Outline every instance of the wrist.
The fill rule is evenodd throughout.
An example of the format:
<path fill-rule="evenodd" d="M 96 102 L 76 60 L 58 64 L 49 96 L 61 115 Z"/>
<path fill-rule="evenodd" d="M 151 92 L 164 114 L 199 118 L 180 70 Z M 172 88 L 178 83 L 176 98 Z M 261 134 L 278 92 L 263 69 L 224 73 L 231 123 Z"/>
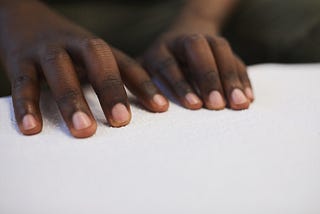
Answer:
<path fill-rule="evenodd" d="M 215 6 L 211 4 L 206 8 L 197 4 L 190 4 L 192 3 L 184 5 L 186 6 L 181 10 L 179 14 L 173 22 L 170 28 L 170 31 L 175 30 L 182 30 L 193 31 L 212 34 L 219 34 L 223 25 L 224 20 L 227 15 L 226 10 L 223 6 L 227 5 L 219 5 L 218 9 L 213 7 Z"/>
<path fill-rule="evenodd" d="M 220 33 L 220 29 L 219 24 L 215 22 L 215 20 L 208 17 L 200 16 L 194 13 L 187 10 L 183 10 L 176 19 L 172 22 L 171 27 L 170 25 L 168 29 L 161 37 L 161 39 L 165 39 L 166 40 L 175 37 L 177 37 L 185 35 L 195 34 L 212 35 L 217 35 Z"/>
<path fill-rule="evenodd" d="M 204 14 L 199 13 L 191 9 L 184 9 L 177 18 L 176 18 L 171 26 L 171 29 L 177 29 L 182 28 L 180 29 L 203 31 L 208 31 L 212 33 L 219 33 L 220 29 L 220 23 L 218 19 L 214 18 L 212 17 L 214 16 L 208 16 Z"/>
<path fill-rule="evenodd" d="M 218 34 L 220 32 L 225 20 L 227 19 L 238 4 L 239 0 L 187 0 L 187 2 L 181 11 L 179 15 L 174 23 L 174 26 L 186 25 L 188 26 L 192 25 L 199 24 L 202 26 L 212 28 L 214 32 Z"/>

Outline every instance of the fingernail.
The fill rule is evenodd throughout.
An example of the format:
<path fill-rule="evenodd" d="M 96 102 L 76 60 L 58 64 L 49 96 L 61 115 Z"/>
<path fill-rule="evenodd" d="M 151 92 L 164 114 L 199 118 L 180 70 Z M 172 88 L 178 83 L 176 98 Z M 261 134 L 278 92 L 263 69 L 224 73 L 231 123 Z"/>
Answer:
<path fill-rule="evenodd" d="M 37 123 L 33 115 L 29 114 L 28 114 L 24 116 L 22 121 L 23 129 L 26 130 L 30 130 L 36 127 L 37 125 Z"/>
<path fill-rule="evenodd" d="M 243 104 L 248 102 L 247 98 L 246 97 L 240 89 L 234 89 L 231 95 L 232 100 L 234 103 L 234 104 L 238 105 Z"/>
<path fill-rule="evenodd" d="M 159 106 L 165 106 L 167 103 L 166 99 L 161 95 L 159 94 L 157 94 L 153 96 L 153 101 Z"/>
<path fill-rule="evenodd" d="M 253 92 L 251 88 L 246 88 L 245 91 L 246 96 L 250 99 L 253 100 L 254 98 Z"/>
<path fill-rule="evenodd" d="M 220 92 L 216 91 L 212 91 L 209 96 L 209 101 L 210 105 L 214 108 L 221 108 L 225 106 L 225 103 Z"/>
<path fill-rule="evenodd" d="M 72 120 L 74 128 L 78 130 L 80 130 L 90 127 L 92 123 L 90 119 L 87 114 L 83 113 L 85 112 L 78 111 L 77 112 L 73 114 Z"/>
<path fill-rule="evenodd" d="M 196 95 L 193 93 L 188 93 L 185 97 L 189 104 L 194 105 L 199 104 L 201 102 L 197 95 Z"/>
<path fill-rule="evenodd" d="M 126 107 L 126 106 L 121 103 L 119 103 L 115 105 L 112 110 L 112 114 L 113 120 L 114 120 L 119 123 L 122 123 L 128 121 L 130 119 L 130 115 Z"/>

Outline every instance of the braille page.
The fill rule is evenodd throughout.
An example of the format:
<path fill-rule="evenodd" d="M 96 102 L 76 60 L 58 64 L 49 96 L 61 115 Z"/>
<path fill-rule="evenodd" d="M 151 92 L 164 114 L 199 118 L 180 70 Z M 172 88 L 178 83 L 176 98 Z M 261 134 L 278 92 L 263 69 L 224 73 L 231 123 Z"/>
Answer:
<path fill-rule="evenodd" d="M 161 114 L 148 113 L 131 96 L 133 117 L 131 124 L 123 128 L 111 128 L 107 124 L 96 97 L 90 88 L 85 89 L 85 94 L 98 123 L 97 133 L 91 138 L 81 140 L 72 138 L 62 120 L 56 106 L 49 93 L 43 93 L 41 105 L 44 119 L 44 127 L 41 134 L 29 138 L 20 134 L 15 121 L 10 97 L 0 99 L 0 214 L 172 214 L 302 214 L 320 214 L 320 64 L 298 65 L 281 65 L 267 64 L 249 67 L 249 72 L 255 91 L 256 100 L 248 110 L 240 111 L 225 110 L 221 111 L 211 111 L 204 109 L 197 111 L 187 110 L 172 102 L 169 111 Z"/>

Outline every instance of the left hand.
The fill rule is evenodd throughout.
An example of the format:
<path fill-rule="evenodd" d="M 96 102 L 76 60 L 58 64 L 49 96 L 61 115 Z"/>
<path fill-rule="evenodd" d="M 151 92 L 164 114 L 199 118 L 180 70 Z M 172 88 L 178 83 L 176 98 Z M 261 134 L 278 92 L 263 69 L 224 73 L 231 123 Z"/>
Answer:
<path fill-rule="evenodd" d="M 219 36 L 211 23 L 199 19 L 191 22 L 175 25 L 167 32 L 162 35 L 158 39 L 144 54 L 142 58 L 143 65 L 152 76 L 165 81 L 181 105 L 189 109 L 199 109 L 204 106 L 209 109 L 214 110 L 219 110 L 223 109 L 227 106 L 235 110 L 247 109 L 254 98 L 250 82 L 245 65 L 238 56 L 234 54 L 227 40 Z"/>

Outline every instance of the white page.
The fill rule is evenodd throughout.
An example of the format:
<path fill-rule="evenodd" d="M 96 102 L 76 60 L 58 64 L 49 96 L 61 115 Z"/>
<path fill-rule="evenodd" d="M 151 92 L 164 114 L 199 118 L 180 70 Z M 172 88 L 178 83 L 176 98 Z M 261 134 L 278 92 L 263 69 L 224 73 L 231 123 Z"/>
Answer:
<path fill-rule="evenodd" d="M 54 103 L 48 96 L 43 97 L 44 128 L 41 134 L 30 137 L 23 136 L 18 131 L 13 114 L 10 98 L 0 98 L 0 214 L 167 214 L 320 214 L 320 64 L 309 65 L 262 65 L 250 67 L 249 71 L 255 90 L 256 100 L 249 110 L 241 111 L 222 110 L 217 112 L 208 110 L 190 111 L 172 103 L 168 112 L 161 114 L 150 113 L 136 105 L 132 106 L 133 120 L 129 126 L 118 129 L 108 127 L 95 95 L 89 89 L 85 92 L 99 125 L 96 135 L 83 141 L 71 137 L 61 119 Z"/>

